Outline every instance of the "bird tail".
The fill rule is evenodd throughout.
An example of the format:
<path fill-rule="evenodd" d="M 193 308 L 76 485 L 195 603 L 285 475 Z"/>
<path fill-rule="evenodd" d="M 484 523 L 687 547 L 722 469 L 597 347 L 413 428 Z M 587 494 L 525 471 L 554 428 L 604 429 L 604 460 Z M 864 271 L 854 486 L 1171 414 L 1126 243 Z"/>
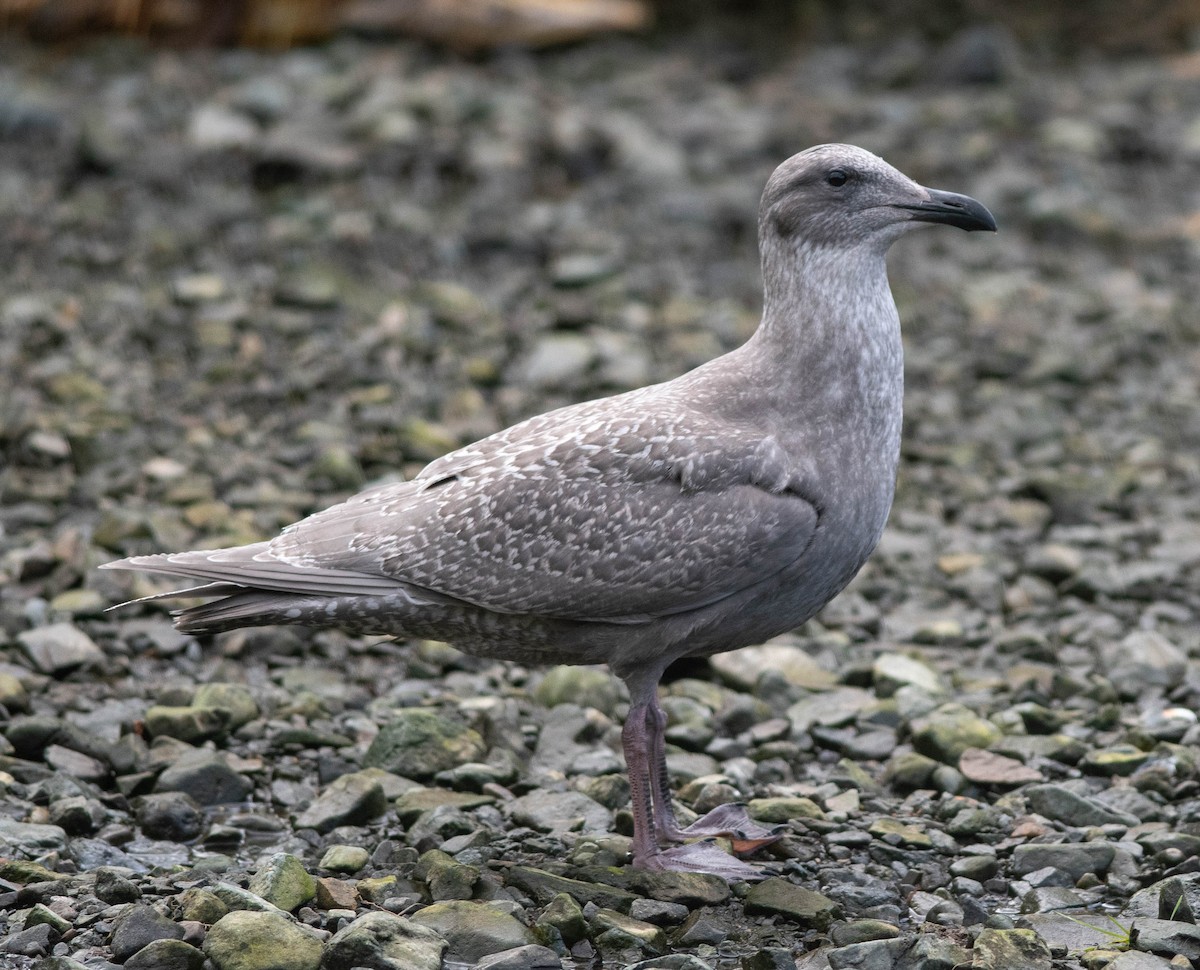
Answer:
<path fill-rule="evenodd" d="M 108 608 L 115 611 L 131 605 L 172 599 L 213 598 L 210 602 L 171 612 L 176 628 L 187 634 L 213 634 L 242 627 L 301 622 L 312 625 L 334 625 L 344 587 L 349 585 L 348 574 L 339 571 L 301 570 L 257 554 L 266 550 L 266 542 L 207 551 L 162 553 L 154 556 L 134 556 L 101 565 L 101 569 L 132 569 L 209 581 L 129 600 Z M 370 576 L 357 581 L 370 584 Z"/>
<path fill-rule="evenodd" d="M 293 623 L 302 617 L 313 624 L 314 597 L 244 589 L 213 601 L 172 612 L 174 626 L 182 632 L 194 635 L 209 635 L 244 627 Z"/>
<path fill-rule="evenodd" d="M 408 602 L 416 602 L 395 579 L 346 569 L 297 565 L 272 556 L 265 542 L 240 547 L 132 557 L 104 564 L 99 568 L 156 572 L 202 581 L 197 585 L 156 593 L 110 607 L 115 609 L 134 604 L 192 597 L 209 597 L 212 601 L 173 612 L 175 627 L 189 634 L 211 634 L 247 626 L 300 623 L 315 626 L 334 626 L 376 633 L 380 624 L 372 614 L 373 606 L 388 596 L 403 595 Z"/>

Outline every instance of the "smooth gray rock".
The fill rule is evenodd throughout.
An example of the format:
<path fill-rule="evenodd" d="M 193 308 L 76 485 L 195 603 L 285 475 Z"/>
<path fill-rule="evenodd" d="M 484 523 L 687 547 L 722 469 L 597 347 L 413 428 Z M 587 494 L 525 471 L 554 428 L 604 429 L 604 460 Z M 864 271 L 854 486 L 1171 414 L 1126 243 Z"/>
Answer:
<path fill-rule="evenodd" d="M 623 692 L 619 681 L 607 671 L 586 667 L 559 666 L 547 671 L 534 689 L 534 698 L 548 709 L 563 704 L 573 704 L 583 707 L 595 708 L 611 716 L 620 700 Z"/>
<path fill-rule="evenodd" d="M 1136 630 L 1118 642 L 1105 645 L 1101 651 L 1104 674 L 1123 697 L 1134 698 L 1147 689 L 1171 687 L 1179 683 L 1187 668 L 1187 654 L 1157 630 Z"/>
<path fill-rule="evenodd" d="M 57 772 L 83 781 L 95 783 L 104 782 L 110 774 L 110 766 L 103 759 L 62 744 L 52 744 L 47 746 L 43 754 L 44 761 Z M 90 744 L 85 748 L 93 748 Z"/>
<path fill-rule="evenodd" d="M 1078 910 L 1086 907 L 1088 899 L 1083 895 L 1070 887 L 1046 886 L 1032 889 L 1021 898 L 1021 911 L 1025 913 L 1043 913 L 1062 910 Z"/>
<path fill-rule="evenodd" d="M 1103 790 L 1094 796 L 1094 800 L 1117 813 L 1135 817 L 1142 822 L 1156 821 L 1162 817 L 1162 806 L 1133 787 L 1114 787 Z"/>
<path fill-rule="evenodd" d="M 436 902 L 412 915 L 412 921 L 433 930 L 449 943 L 446 959 L 474 963 L 488 955 L 522 946 L 538 943 L 531 930 L 515 918 L 487 904 L 467 901 Z"/>
<path fill-rule="evenodd" d="M 205 961 L 204 952 L 181 939 L 159 939 L 151 942 L 134 954 L 124 964 L 125 970 L 200 970 Z"/>
<path fill-rule="evenodd" d="M 300 828 L 312 828 L 323 834 L 340 826 L 365 824 L 381 816 L 387 810 L 387 800 L 380 780 L 368 771 L 343 774 L 326 787 L 318 796 L 296 819 L 296 826 Z"/>
<path fill-rule="evenodd" d="M 1160 880 L 1135 892 L 1122 910 L 1122 917 L 1154 917 L 1195 923 L 1200 921 L 1200 873 L 1188 873 L 1183 875 Z"/>
<path fill-rule="evenodd" d="M 199 887 L 192 887 L 171 898 L 171 914 L 182 921 L 189 921 L 212 925 L 229 912 L 229 908 L 215 892 Z"/>
<path fill-rule="evenodd" d="M 545 389 L 555 389 L 573 386 L 579 383 L 580 377 L 596 360 L 596 349 L 592 341 L 581 335 L 570 333 L 551 333 L 536 341 L 529 353 L 515 368 L 513 379 L 519 384 L 530 385 Z"/>
<path fill-rule="evenodd" d="M 663 931 L 658 927 L 612 910 L 601 909 L 590 916 L 589 923 L 592 942 L 610 962 L 620 954 L 620 959 L 627 961 L 630 955 L 635 953 L 664 954 L 667 949 L 667 939 Z"/>
<path fill-rule="evenodd" d="M 7 855 L 37 855 L 46 850 L 60 849 L 64 847 L 68 838 L 67 833 L 59 826 L 22 822 L 0 816 L 0 853 Z"/>
<path fill-rule="evenodd" d="M 780 877 L 773 877 L 751 887 L 745 898 L 745 908 L 748 915 L 762 914 L 780 916 L 802 926 L 825 930 L 831 923 L 839 908 L 834 901 L 818 892 L 794 884 Z"/>
<path fill-rule="evenodd" d="M 1165 957 L 1137 951 L 1129 951 L 1118 954 L 1115 959 L 1105 965 L 1104 970 L 1176 970 L 1177 966 Z"/>
<path fill-rule="evenodd" d="M 1124 914 L 1115 921 L 1100 913 L 1083 913 L 1068 915 L 1057 913 L 1039 913 L 1020 916 L 1018 927 L 1035 931 L 1040 939 L 1053 946 L 1065 947 L 1069 956 L 1076 957 L 1091 949 L 1103 949 L 1110 946 L 1127 931 L 1130 921 Z"/>
<path fill-rule="evenodd" d="M 72 796 L 56 800 L 50 805 L 49 818 L 51 823 L 64 829 L 71 836 L 87 835 L 96 831 L 103 823 L 105 816 L 104 807 L 98 801 L 82 796 Z"/>
<path fill-rule="evenodd" d="M 410 826 L 407 835 L 408 842 L 419 851 L 424 852 L 441 846 L 450 839 L 469 835 L 477 829 L 477 824 L 460 809 L 450 806 L 442 806 L 422 813 Z"/>
<path fill-rule="evenodd" d="M 0 944 L 0 952 L 29 957 L 47 954 L 57 941 L 59 934 L 49 924 L 41 923 L 8 935 Z"/>
<path fill-rule="evenodd" d="M 1200 855 L 1200 836 L 1189 832 L 1168 829 L 1164 830 L 1146 832 L 1137 837 L 1136 841 L 1150 854 L 1155 854 L 1168 850 L 1175 850 L 1187 856 Z"/>
<path fill-rule="evenodd" d="M 560 970 L 562 962 L 558 954 L 548 947 L 536 944 L 529 944 L 486 956 L 475 964 L 474 970 Z"/>
<path fill-rule="evenodd" d="M 1115 851 L 1113 844 L 1102 842 L 1082 842 L 1057 844 L 1026 844 L 1015 847 L 1012 858 L 1012 867 L 1015 874 L 1024 875 L 1045 868 L 1050 868 L 1063 872 L 1073 883 L 1086 873 L 1102 876 L 1112 862 Z"/>
<path fill-rule="evenodd" d="M 167 791 L 143 796 L 136 802 L 136 816 L 138 824 L 148 838 L 187 842 L 197 837 L 203 830 L 205 821 L 199 805 L 191 796 L 181 791 Z"/>
<path fill-rule="evenodd" d="M 867 941 L 833 949 L 828 952 L 828 959 L 831 970 L 894 970 L 899 960 L 911 948 L 911 940 L 904 938 Z"/>
<path fill-rule="evenodd" d="M 872 666 L 872 676 L 877 694 L 881 697 L 889 697 L 902 687 L 907 686 L 914 687 L 930 695 L 937 695 L 945 692 L 945 686 L 939 674 L 927 664 L 922 661 L 900 653 L 884 653 L 877 657 Z"/>
<path fill-rule="evenodd" d="M 557 792 L 537 790 L 501 805 L 506 815 L 518 824 L 553 833 L 561 833 L 569 831 L 590 832 L 604 832 L 609 830 L 611 825 L 611 812 L 581 792 Z"/>
<path fill-rule="evenodd" d="M 49 956 L 36 963 L 38 970 L 97 970 L 96 966 L 88 967 L 68 957 L 62 956 Z M 116 967 L 115 963 L 98 969 L 107 970 L 111 967 Z"/>
<path fill-rule="evenodd" d="M 1136 921 L 1137 935 L 1134 945 L 1137 949 L 1153 953 L 1170 958 L 1181 956 L 1192 961 L 1200 960 L 1200 926 L 1175 920 L 1151 918 L 1141 918 Z"/>
<path fill-rule="evenodd" d="M 102 867 L 94 871 L 96 879 L 93 891 L 100 900 L 111 905 L 136 901 L 142 894 L 141 889 L 120 870 L 112 867 Z"/>
<path fill-rule="evenodd" d="M 30 909 L 25 918 L 25 928 L 30 928 L 41 923 L 47 923 L 58 934 L 65 934 L 71 927 L 71 922 L 41 903 L 37 903 Z"/>
<path fill-rule="evenodd" d="M 949 703 L 914 721 L 911 726 L 913 745 L 917 751 L 945 764 L 955 764 L 966 750 L 972 748 L 987 748 L 1002 735 L 998 727 L 958 703 Z"/>
<path fill-rule="evenodd" d="M 319 868 L 339 873 L 352 874 L 360 871 L 366 866 L 370 859 L 370 853 L 363 846 L 335 844 L 327 847 L 319 862 Z"/>
<path fill-rule="evenodd" d="M 641 898 L 637 898 L 633 902 L 629 914 L 636 919 L 662 926 L 671 926 L 680 924 L 686 919 L 690 911 L 688 907 L 681 904 Z"/>
<path fill-rule="evenodd" d="M 284 915 L 283 911 L 271 903 L 257 895 L 239 886 L 226 882 L 219 882 L 212 887 L 212 891 L 219 901 L 231 911 L 267 912 Z"/>
<path fill-rule="evenodd" d="M 844 922 L 835 923 L 831 928 L 829 935 L 832 942 L 839 947 L 845 947 L 853 944 L 879 940 L 895 939 L 901 935 L 899 927 L 894 924 L 874 919 L 855 919 Z"/>
<path fill-rule="evenodd" d="M 671 953 L 661 956 L 648 958 L 625 966 L 622 970 L 712 970 L 710 964 L 691 954 L 677 953 Z M 794 965 L 787 970 L 794 970 Z"/>
<path fill-rule="evenodd" d="M 154 940 L 174 939 L 179 941 L 184 935 L 183 928 L 151 907 L 144 905 L 134 905 L 121 916 L 114 927 L 111 940 L 113 956 L 119 962 L 123 963 Z"/>
<path fill-rule="evenodd" d="M 243 801 L 253 787 L 248 779 L 236 772 L 220 754 L 200 749 L 186 753 L 162 772 L 155 785 L 156 792 L 184 792 L 201 805 L 210 805 Z"/>
<path fill-rule="evenodd" d="M 728 938 L 733 928 L 727 918 L 704 909 L 692 912 L 676 931 L 672 941 L 682 947 L 709 946 L 718 946 Z"/>
<path fill-rule="evenodd" d="M 189 142 L 197 148 L 204 150 L 222 150 L 247 147 L 259 141 L 261 136 L 258 126 L 248 117 L 223 105 L 212 103 L 201 105 L 194 110 L 189 121 L 187 135 Z"/>
<path fill-rule="evenodd" d="M 797 702 L 788 708 L 787 715 L 792 723 L 794 734 L 804 734 L 817 725 L 836 726 L 849 723 L 864 709 L 876 703 L 878 699 L 872 692 L 856 687 L 837 687 L 828 691 L 816 693 Z"/>
<path fill-rule="evenodd" d="M 1023 929 L 988 929 L 981 931 L 976 939 L 972 954 L 972 967 L 981 970 L 1052 970 L 1051 949 L 1031 930 Z"/>
<path fill-rule="evenodd" d="M 757 953 L 742 959 L 742 970 L 797 970 L 798 966 L 789 949 L 775 946 L 761 948 Z M 828 970 L 829 966 L 828 959 L 829 947 L 823 947 L 805 956 L 802 970 Z"/>
<path fill-rule="evenodd" d="M 958 970 L 969 965 L 971 957 L 965 946 L 951 938 L 937 936 L 933 934 L 924 934 L 917 937 L 909 950 L 900 961 L 897 970 Z"/>
<path fill-rule="evenodd" d="M 103 651 L 88 635 L 71 623 L 62 622 L 23 631 L 17 635 L 17 640 L 39 671 L 55 676 L 59 676 L 79 668 L 101 663 L 104 659 Z"/>
<path fill-rule="evenodd" d="M 334 935 L 326 944 L 321 961 L 321 970 L 352 970 L 357 967 L 369 967 L 375 970 L 440 970 L 447 941 L 438 933 L 409 919 L 384 912 L 371 912 L 361 915 Z"/>
<path fill-rule="evenodd" d="M 248 688 L 241 684 L 220 682 L 212 682 L 199 685 L 191 701 L 193 707 L 214 709 L 223 712 L 228 729 L 232 731 L 258 717 L 260 713 L 259 705 Z"/>
<path fill-rule="evenodd" d="M 63 854 L 73 860 L 81 871 L 89 871 L 104 866 L 120 867 L 138 873 L 146 872 L 150 868 L 147 864 L 107 841 L 98 838 L 79 837 L 70 840 Z M 177 864 L 187 857 L 185 846 L 163 845 L 155 854 L 157 858 L 163 860 L 162 864 L 171 865 Z"/>
<path fill-rule="evenodd" d="M 559 892 L 546 903 L 536 925 L 537 933 L 544 939 L 562 940 L 565 946 L 572 947 L 587 936 L 588 926 L 581 907 L 574 897 L 565 892 Z"/>
<path fill-rule="evenodd" d="M 1109 808 L 1094 799 L 1078 794 L 1065 786 L 1054 784 L 1032 785 L 1023 792 L 1031 808 L 1039 814 L 1074 827 L 1083 827 L 1116 824 L 1130 826 L 1139 824 L 1140 820 L 1135 816 Z"/>
<path fill-rule="evenodd" d="M 424 879 L 432 899 L 438 901 L 472 898 L 475 886 L 481 874 L 478 868 L 458 862 L 445 852 L 438 850 L 432 850 L 424 853 L 419 860 L 414 874 L 419 878 Z"/>
<path fill-rule="evenodd" d="M 154 738 L 172 738 L 192 744 L 199 744 L 208 740 L 221 740 L 228 734 L 231 713 L 223 709 L 185 705 L 153 705 L 147 709 L 143 720 L 147 731 Z"/>

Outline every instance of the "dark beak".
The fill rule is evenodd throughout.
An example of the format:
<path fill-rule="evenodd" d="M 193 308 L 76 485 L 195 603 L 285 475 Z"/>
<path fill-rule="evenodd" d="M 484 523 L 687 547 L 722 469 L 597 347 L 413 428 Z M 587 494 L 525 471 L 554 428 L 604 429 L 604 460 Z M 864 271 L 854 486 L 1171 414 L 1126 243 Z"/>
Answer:
<path fill-rule="evenodd" d="M 988 209 L 979 202 L 968 196 L 950 192 L 928 189 L 929 199 L 918 203 L 896 205 L 896 207 L 911 212 L 914 221 L 951 225 L 969 231 L 985 230 L 994 232 L 997 228 L 996 221 Z"/>

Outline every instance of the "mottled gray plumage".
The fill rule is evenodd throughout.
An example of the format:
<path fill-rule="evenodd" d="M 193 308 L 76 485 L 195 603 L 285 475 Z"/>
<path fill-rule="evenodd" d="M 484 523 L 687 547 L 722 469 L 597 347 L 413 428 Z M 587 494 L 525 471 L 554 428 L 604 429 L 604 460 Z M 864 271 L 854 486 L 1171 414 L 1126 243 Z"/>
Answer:
<path fill-rule="evenodd" d="M 767 182 L 759 217 L 765 297 L 762 324 L 744 346 L 673 381 L 539 415 L 434 461 L 410 482 L 381 486 L 298 522 L 272 540 L 238 548 L 135 557 L 108 564 L 110 568 L 145 569 L 209 581 L 173 595 L 209 594 L 219 598 L 176 615 L 180 630 L 204 634 L 254 624 L 299 623 L 446 640 L 471 653 L 528 662 L 607 663 L 629 684 L 633 706 L 625 740 L 632 771 L 649 773 L 648 787 L 635 782 L 635 863 L 664 868 L 701 868 L 745 879 L 747 867 L 692 845 L 661 852 L 648 827 L 652 822 L 661 840 L 678 838 L 661 769 L 662 733 L 655 689 L 665 667 L 677 657 L 713 653 L 759 642 L 801 624 L 844 588 L 877 544 L 892 501 L 901 430 L 902 356 L 898 316 L 888 285 L 884 257 L 891 242 L 919 222 L 942 222 L 968 229 L 995 229 L 990 213 L 971 198 L 924 189 L 872 154 L 849 145 L 824 145 L 804 151 L 782 164 Z"/>

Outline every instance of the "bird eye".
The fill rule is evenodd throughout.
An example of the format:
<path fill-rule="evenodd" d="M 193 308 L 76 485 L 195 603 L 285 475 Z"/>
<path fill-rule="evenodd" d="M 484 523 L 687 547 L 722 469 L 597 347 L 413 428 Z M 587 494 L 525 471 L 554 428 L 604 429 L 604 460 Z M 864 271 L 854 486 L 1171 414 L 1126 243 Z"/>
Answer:
<path fill-rule="evenodd" d="M 843 186 L 848 180 L 848 176 L 846 172 L 840 169 L 832 169 L 826 175 L 826 183 L 832 186 L 837 187 Z"/>

